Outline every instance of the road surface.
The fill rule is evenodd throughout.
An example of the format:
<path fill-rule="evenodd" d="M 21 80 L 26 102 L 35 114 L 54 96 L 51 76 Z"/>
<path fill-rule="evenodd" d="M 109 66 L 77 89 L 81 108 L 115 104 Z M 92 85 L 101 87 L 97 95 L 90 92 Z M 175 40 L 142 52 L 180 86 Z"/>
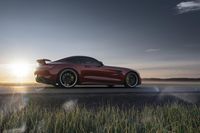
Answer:
<path fill-rule="evenodd" d="M 23 94 L 64 94 L 68 95 L 73 94 L 119 94 L 141 93 L 143 94 L 156 93 L 200 93 L 200 83 L 195 82 L 193 83 L 181 83 L 177 82 L 157 83 L 158 82 L 152 83 L 153 82 L 149 83 L 145 83 L 135 88 L 125 88 L 122 86 L 117 86 L 110 88 L 103 86 L 77 86 L 71 89 L 61 88 L 56 88 L 51 86 L 47 86 L 21 85 L 12 85 L 14 86 L 7 85 L 1 86 L 0 84 L 0 95 L 9 94 L 18 94 L 16 93 Z"/>
<path fill-rule="evenodd" d="M 8 85 L 4 86 L 0 86 L 0 106 L 2 107 L 6 105 L 12 106 L 14 104 L 25 105 L 31 101 L 34 101 L 36 104 L 44 106 L 59 106 L 64 104 L 68 102 L 76 103 L 77 105 L 84 106 L 92 107 L 97 106 L 101 106 L 107 104 L 119 106 L 137 106 L 135 107 L 146 105 L 162 105 L 167 103 L 171 103 L 192 104 L 200 105 L 200 83 L 177 83 L 175 82 L 171 83 L 146 83 L 136 88 L 126 88 L 119 86 L 113 88 L 109 88 L 102 86 L 97 87 L 91 86 L 79 86 L 72 89 L 56 88 L 49 86 L 33 86 L 35 85 L 25 86 L 22 85 L 18 86 L 10 86 Z"/>

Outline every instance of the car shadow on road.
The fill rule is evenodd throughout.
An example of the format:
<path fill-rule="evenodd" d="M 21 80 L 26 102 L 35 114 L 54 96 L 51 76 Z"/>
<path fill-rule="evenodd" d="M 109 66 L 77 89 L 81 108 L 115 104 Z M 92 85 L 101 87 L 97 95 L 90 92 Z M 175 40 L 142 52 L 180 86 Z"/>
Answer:
<path fill-rule="evenodd" d="M 129 88 L 122 86 L 115 86 L 111 87 L 105 86 L 76 86 L 72 88 L 65 88 L 61 87 L 47 86 L 48 87 L 44 87 L 44 89 L 61 89 L 65 90 L 72 89 L 138 89 L 142 87 L 137 86 L 139 87 Z"/>

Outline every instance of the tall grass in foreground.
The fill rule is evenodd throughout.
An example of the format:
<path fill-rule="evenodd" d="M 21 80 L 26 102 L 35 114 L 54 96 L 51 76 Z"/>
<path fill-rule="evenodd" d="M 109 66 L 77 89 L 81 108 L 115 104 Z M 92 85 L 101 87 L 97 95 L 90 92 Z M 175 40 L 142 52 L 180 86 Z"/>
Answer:
<path fill-rule="evenodd" d="M 73 133 L 75 132 L 80 133 L 85 132 L 92 133 L 90 132 L 96 133 L 111 132 L 122 133 L 131 132 L 129 133 L 139 132 L 143 133 L 144 132 L 153 133 L 158 132 L 158 133 L 162 132 L 166 133 L 170 132 L 187 133 L 191 132 L 196 133 L 200 132 L 200 107 L 193 105 L 182 105 L 176 104 L 160 106 L 155 107 L 151 106 L 146 106 L 142 109 L 130 108 L 125 108 L 123 109 L 115 106 L 107 105 L 93 109 L 88 109 L 85 107 L 79 107 L 77 106 L 73 109 L 67 111 L 62 108 L 50 108 L 52 109 L 44 108 L 33 104 L 28 106 L 22 110 L 14 113 L 0 114 L 0 132 L 5 132 L 13 131 L 17 128 L 24 126 L 22 130 L 26 132 L 49 133 Z"/>

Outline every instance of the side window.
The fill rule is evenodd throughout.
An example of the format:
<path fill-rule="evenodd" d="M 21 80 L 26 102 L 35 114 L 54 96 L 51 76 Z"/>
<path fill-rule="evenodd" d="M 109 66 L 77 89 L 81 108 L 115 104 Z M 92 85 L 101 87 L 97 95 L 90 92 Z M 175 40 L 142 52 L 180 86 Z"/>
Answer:
<path fill-rule="evenodd" d="M 76 57 L 72 58 L 71 57 L 71 62 L 77 64 L 81 64 L 81 62 L 80 58 Z"/>
<path fill-rule="evenodd" d="M 92 58 L 86 57 L 86 59 L 85 57 L 83 61 L 84 63 L 82 64 L 90 65 L 99 66 L 100 65 L 98 61 Z"/>
<path fill-rule="evenodd" d="M 66 57 L 65 62 L 72 62 L 70 63 L 80 64 L 80 60 L 78 58 L 74 57 L 69 57 L 71 58 L 67 58 Z"/>

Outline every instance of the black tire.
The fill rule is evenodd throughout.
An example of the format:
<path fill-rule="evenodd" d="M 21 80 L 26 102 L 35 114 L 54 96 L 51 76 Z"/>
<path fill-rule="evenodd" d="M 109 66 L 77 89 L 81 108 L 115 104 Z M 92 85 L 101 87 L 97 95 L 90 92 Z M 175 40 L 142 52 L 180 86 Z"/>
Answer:
<path fill-rule="evenodd" d="M 70 69 L 64 69 L 59 75 L 59 85 L 62 87 L 66 88 L 70 88 L 74 87 L 77 83 L 78 79 L 78 75 L 77 74 L 74 70 Z"/>
<path fill-rule="evenodd" d="M 132 88 L 136 87 L 138 85 L 139 79 L 138 75 L 134 72 L 131 72 L 127 73 L 127 74 L 125 78 L 125 82 L 124 83 L 125 87 Z"/>
<path fill-rule="evenodd" d="M 113 88 L 114 85 L 107 85 L 108 88 Z"/>

